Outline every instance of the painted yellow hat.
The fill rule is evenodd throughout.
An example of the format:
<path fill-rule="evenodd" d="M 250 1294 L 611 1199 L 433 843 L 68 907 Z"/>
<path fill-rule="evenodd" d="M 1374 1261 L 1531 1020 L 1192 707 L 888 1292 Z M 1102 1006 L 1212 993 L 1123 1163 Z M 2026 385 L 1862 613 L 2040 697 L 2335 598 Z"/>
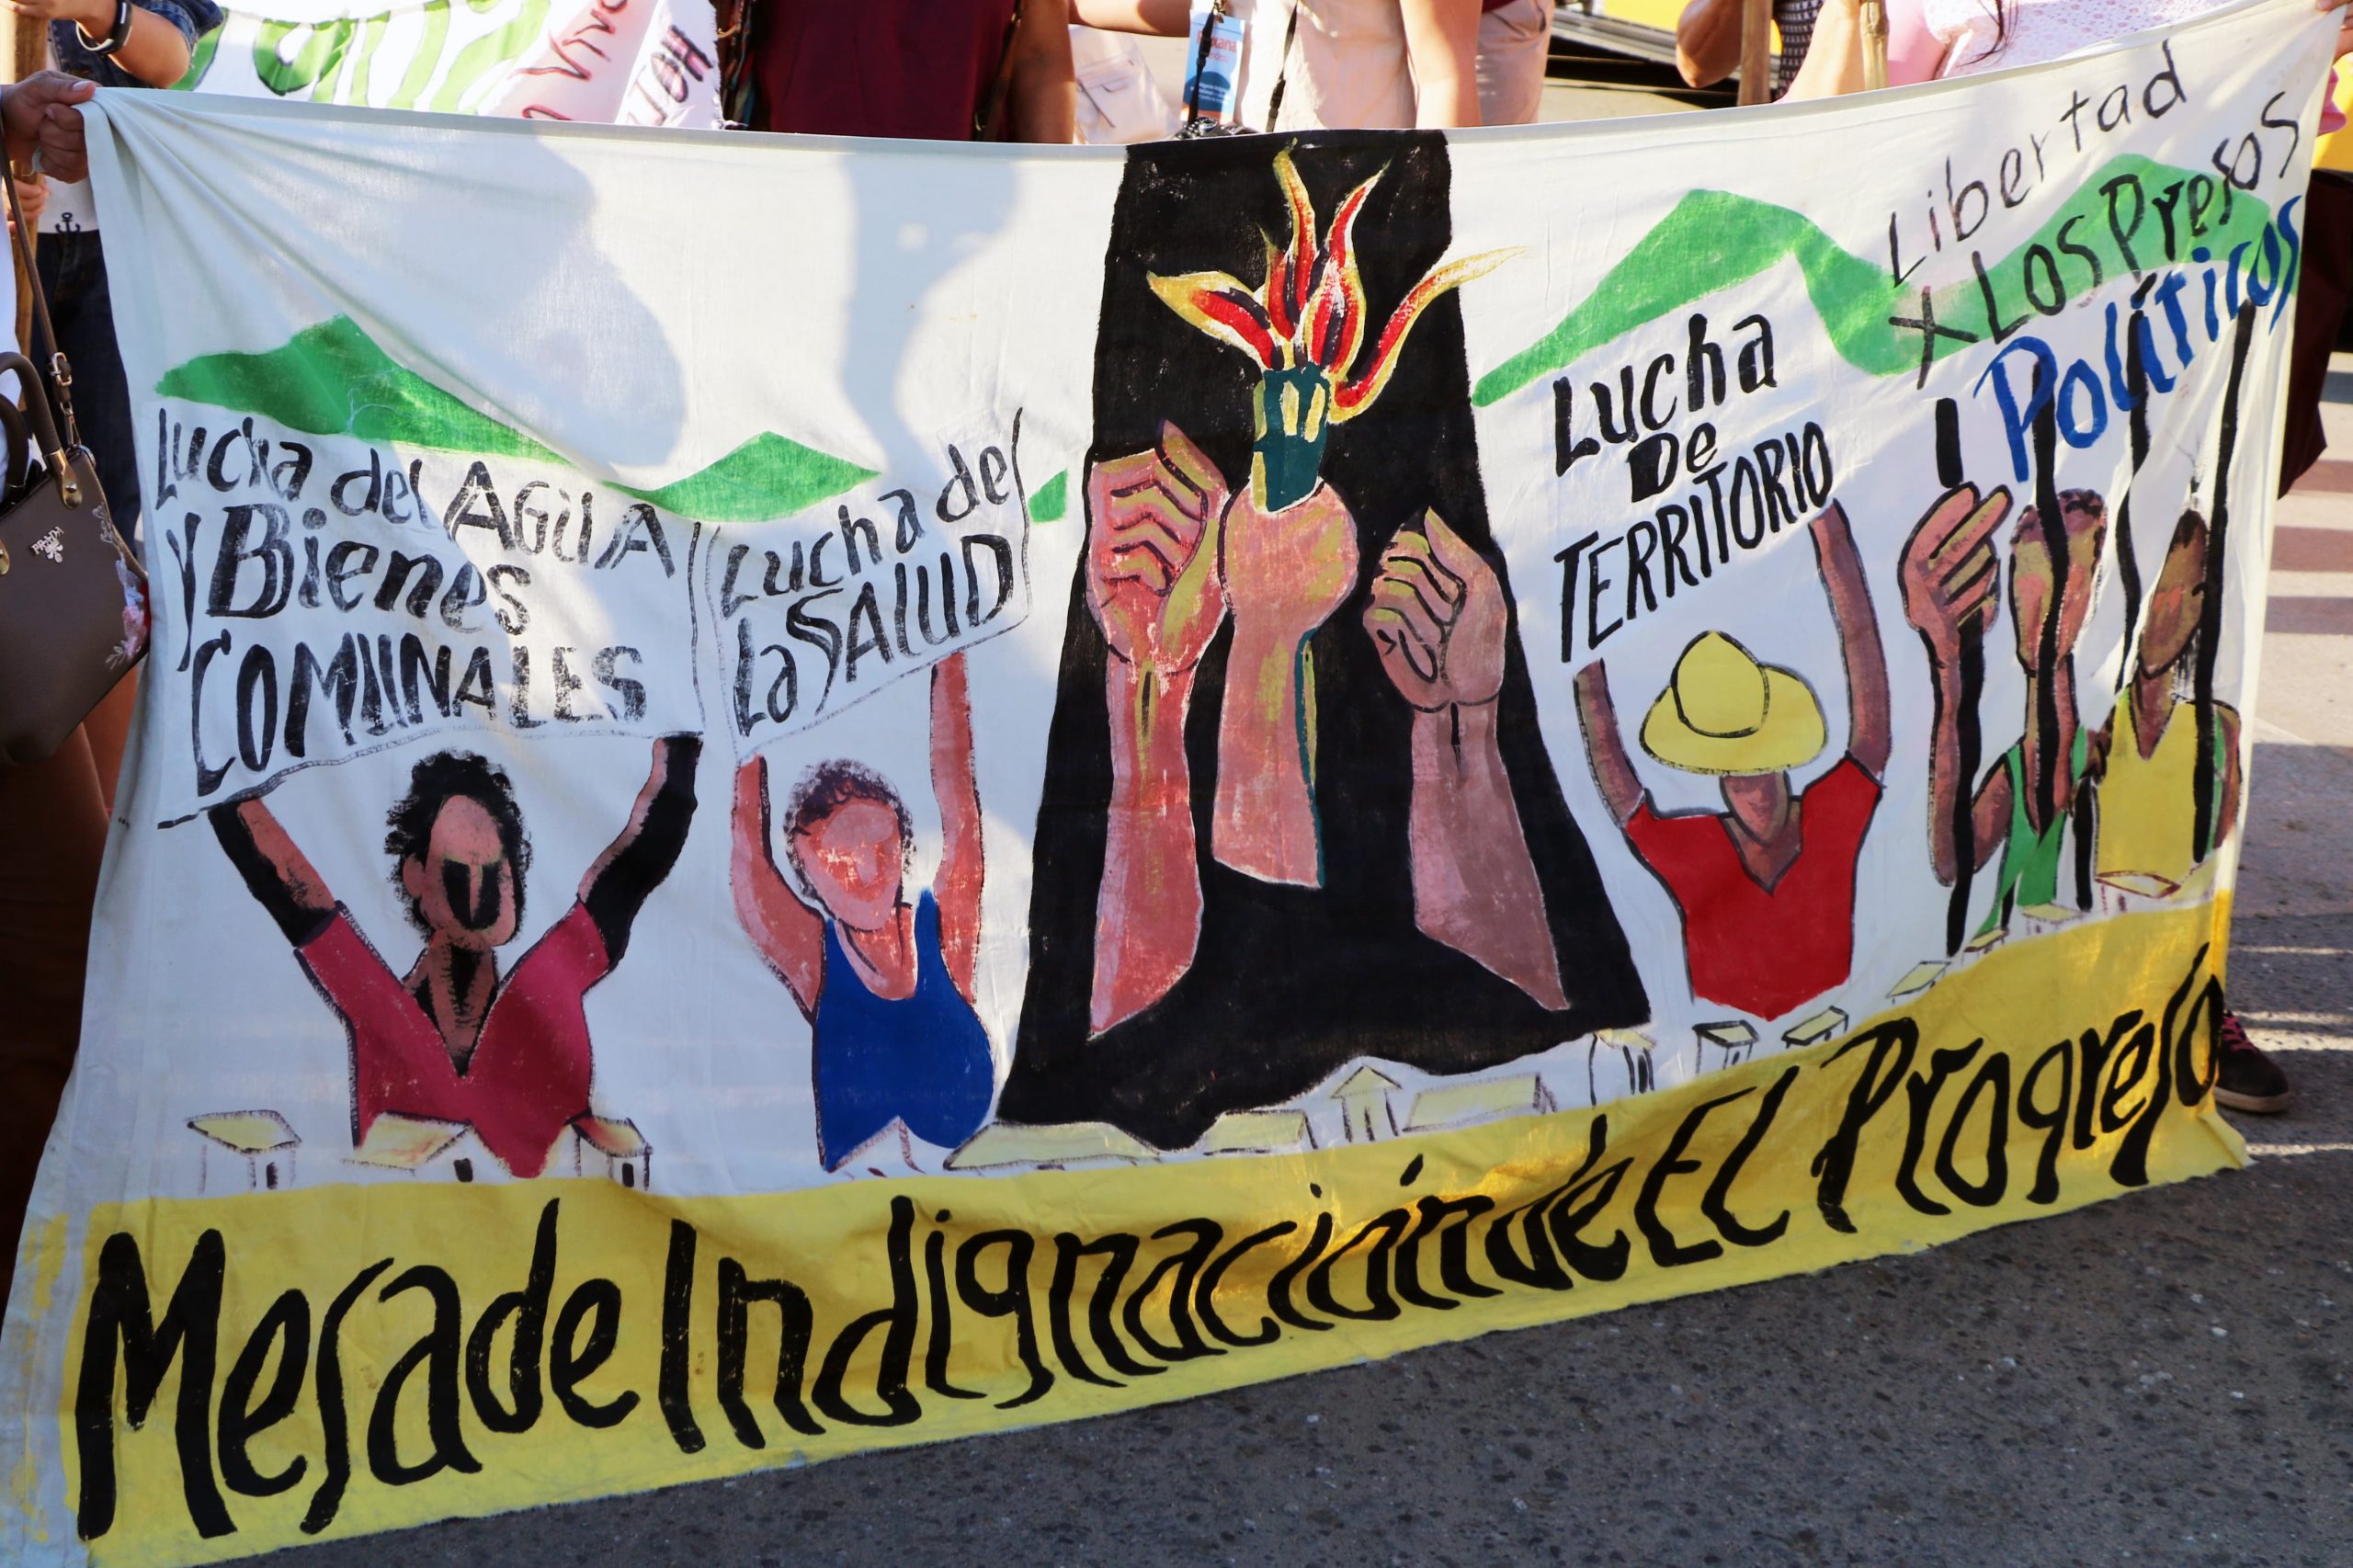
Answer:
<path fill-rule="evenodd" d="M 1642 728 L 1642 744 L 1651 756 L 1678 769 L 1713 775 L 1748 775 L 1779 772 L 1816 756 L 1826 742 L 1824 721 L 1818 702 L 1803 680 L 1792 671 L 1761 664 L 1741 644 L 1721 632 L 1710 631 L 1695 639 L 1681 654 L 1667 687 L 1652 707 Z"/>

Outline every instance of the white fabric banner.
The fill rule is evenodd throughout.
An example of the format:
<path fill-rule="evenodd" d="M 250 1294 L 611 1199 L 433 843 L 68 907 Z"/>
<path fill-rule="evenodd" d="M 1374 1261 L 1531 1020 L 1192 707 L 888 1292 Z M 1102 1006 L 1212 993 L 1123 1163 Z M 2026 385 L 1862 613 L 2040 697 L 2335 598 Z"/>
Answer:
<path fill-rule="evenodd" d="M 89 119 L 111 269 L 169 283 L 116 293 L 145 484 L 154 631 L 93 942 L 83 1051 L 44 1160 L 0 1353 L 0 1419 L 23 1462 L 0 1531 L 7 1562 L 170 1563 L 1096 1413 L 1931 1243 L 2244 1161 L 2211 1099 L 2304 193 L 2332 17 L 2268 0 L 2052 65 L 1834 104 L 1587 125 L 1027 149 L 738 136 L 155 94 L 102 94 Z M 324 97 L 382 101 L 415 12 L 308 77 Z M 406 101 L 476 101 L 442 62 Z"/>

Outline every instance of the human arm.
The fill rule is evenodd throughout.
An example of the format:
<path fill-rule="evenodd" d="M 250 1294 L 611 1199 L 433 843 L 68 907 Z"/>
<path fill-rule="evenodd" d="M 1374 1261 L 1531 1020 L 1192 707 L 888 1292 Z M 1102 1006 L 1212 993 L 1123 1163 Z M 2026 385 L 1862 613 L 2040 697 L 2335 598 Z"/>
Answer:
<path fill-rule="evenodd" d="M 131 26 L 121 48 L 108 58 L 116 68 L 148 86 L 160 88 L 173 86 L 187 73 L 199 32 L 195 19 L 176 6 L 131 5 Z M 77 25 L 85 47 L 104 43 L 115 28 L 118 16 L 117 0 L 1 0 L 21 21 L 47 25 L 60 22 Z"/>
<path fill-rule="evenodd" d="M 1876 780 L 1883 780 L 1891 751 L 1890 693 L 1884 652 L 1861 564 L 1844 510 L 1835 500 L 1813 523 L 1810 529 L 1840 638 L 1848 692 L 1850 734 L 1847 753 Z"/>
<path fill-rule="evenodd" d="M 1709 85 L 1733 75 L 1740 64 L 1743 6 L 1740 0 L 1691 0 L 1678 17 L 1676 29 L 1676 64 L 1685 82 L 1695 87 Z"/>
<path fill-rule="evenodd" d="M 1866 33 L 1859 0 L 1823 0 L 1806 56 L 1784 97 L 1791 101 L 1840 96 L 1863 90 Z M 1930 29 L 1921 0 L 1886 0 L 1887 77 L 1889 86 L 1903 86 L 1934 80 L 1941 70 L 1949 44 Z"/>
<path fill-rule="evenodd" d="M 77 181 L 87 177 L 85 129 L 78 107 L 94 96 L 96 85 L 45 69 L 0 90 L 0 124 L 5 124 L 6 150 L 12 163 L 26 167 L 38 152 L 43 172 L 61 180 Z"/>
<path fill-rule="evenodd" d="M 323 878 L 291 839 L 263 801 L 258 798 L 210 807 L 207 816 L 222 846 L 255 897 L 270 915 L 289 942 L 299 948 L 314 938 L 335 915 L 336 904 Z"/>
<path fill-rule="evenodd" d="M 1218 558 L 1228 487 L 1213 462 L 1173 425 L 1163 425 L 1158 446 L 1149 451 L 1090 462 L 1086 484 L 1088 607 L 1108 643 L 1106 690 L 1112 776 L 1094 952 L 1090 1020 L 1097 1035 L 1154 1004 L 1189 970 L 1197 949 L 1203 910 L 1185 733 L 1198 662 L 1228 613 Z"/>
<path fill-rule="evenodd" d="M 1074 141 L 1077 87 L 1068 29 L 1068 0 L 1022 0 L 1014 34 L 1007 46 L 1009 141 L 1065 145 Z"/>
<path fill-rule="evenodd" d="M 1189 0 L 1070 0 L 1071 21 L 1104 30 L 1166 37 L 1186 37 L 1189 31 Z"/>
<path fill-rule="evenodd" d="M 1642 804 L 1644 792 L 1622 742 L 1603 661 L 1594 660 L 1578 672 L 1574 683 L 1575 701 L 1596 780 L 1613 822 L 1622 828 Z"/>
<path fill-rule="evenodd" d="M 701 745 L 699 735 L 677 734 L 655 739 L 649 775 L 634 801 L 629 820 L 618 836 L 584 874 L 577 896 L 597 926 L 606 949 L 608 966 L 620 962 L 628 943 L 631 926 L 649 893 L 665 879 L 682 849 L 695 808 L 693 778 Z"/>
<path fill-rule="evenodd" d="M 1961 858 L 1954 828 L 1955 805 L 1970 784 L 1961 775 L 1961 670 L 1966 644 L 1981 642 L 1996 616 L 2001 568 L 1991 540 L 2008 512 L 2012 499 L 2005 487 L 1982 499 L 1974 486 L 1963 484 L 1940 495 L 1908 540 L 1898 565 L 1906 618 L 1920 633 L 1928 652 L 1934 703 L 1929 772 L 1929 821 L 1932 863 L 1939 881 L 1950 886 L 1960 876 Z M 2011 804 L 2008 769 L 1992 769 L 1972 800 L 1972 868 L 1989 858 L 2006 827 Z"/>
<path fill-rule="evenodd" d="M 1416 129 L 1475 127 L 1481 123 L 1476 75 L 1477 38 L 1481 13 L 1479 0 L 1400 0 L 1407 63 L 1415 87 Z"/>
<path fill-rule="evenodd" d="M 785 983 L 804 1015 L 813 1017 L 821 992 L 824 960 L 824 937 L 822 918 L 795 894 L 775 863 L 767 763 L 756 756 L 741 763 L 734 777 L 731 883 L 739 921 L 767 965 Z"/>
<path fill-rule="evenodd" d="M 1427 935 L 1480 962 L 1551 1010 L 1568 1006 L 1541 890 L 1499 748 L 1499 703 L 1510 614 L 1498 576 L 1480 555 L 1432 511 L 1424 513 L 1419 534 L 1401 530 L 1384 553 L 1362 622 L 1392 682 L 1414 710 L 1409 740 L 1412 784 L 1408 839 L 1417 927 Z"/>
<path fill-rule="evenodd" d="M 960 652 L 940 662 L 932 670 L 931 706 L 932 780 L 943 827 L 943 853 L 935 885 L 944 961 L 951 977 L 968 1003 L 975 1000 L 975 976 L 981 925 L 984 861 L 982 814 L 977 794 L 972 722 L 965 655 Z"/>
<path fill-rule="evenodd" d="M 1303 886 L 1322 885 L 1321 850 L 1313 782 L 1315 745 L 1309 639 L 1347 598 L 1356 584 L 1359 559 L 1354 517 L 1336 491 L 1321 481 L 1306 497 L 1270 513 L 1260 506 L 1256 482 L 1236 492 L 1225 512 L 1221 539 L 1222 576 L 1234 622 L 1222 708 L 1212 829 L 1212 851 L 1221 862 L 1261 881 Z"/>

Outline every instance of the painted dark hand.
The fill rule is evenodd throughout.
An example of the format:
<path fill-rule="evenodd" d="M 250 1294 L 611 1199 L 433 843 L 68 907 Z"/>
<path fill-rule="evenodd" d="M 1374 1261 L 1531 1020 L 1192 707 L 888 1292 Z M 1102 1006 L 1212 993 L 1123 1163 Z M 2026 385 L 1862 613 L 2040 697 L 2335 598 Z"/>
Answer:
<path fill-rule="evenodd" d="M 1265 881 L 1307 886 L 1322 885 L 1322 864 L 1311 777 L 1315 753 L 1308 640 L 1353 592 L 1360 565 L 1355 520 L 1337 493 L 1322 482 L 1304 499 L 1276 511 L 1261 510 L 1245 488 L 1233 495 L 1222 528 L 1221 572 L 1235 619 L 1222 710 L 1212 848 L 1219 861 Z"/>
<path fill-rule="evenodd" d="M 312 940 L 335 915 L 337 904 L 323 878 L 298 847 L 264 801 L 257 797 L 212 806 L 206 814 L 222 847 L 252 894 L 278 925 L 289 942 L 299 948 Z"/>
<path fill-rule="evenodd" d="M 1502 685 L 1508 609 L 1499 580 L 1490 565 L 1433 511 L 1425 512 L 1419 534 L 1400 529 L 1382 556 L 1362 623 L 1377 646 L 1382 668 L 1407 702 L 1423 712 L 1495 701 Z"/>
<path fill-rule="evenodd" d="M 1995 619 L 2000 579 L 1999 561 L 1991 541 L 2012 505 L 2008 491 L 2003 487 L 1982 498 L 1974 486 L 1963 484 L 1947 492 L 1931 506 L 1905 545 L 1898 568 L 1906 619 L 1922 633 L 1938 667 L 1957 665 L 1964 631 L 1988 630 Z"/>
<path fill-rule="evenodd" d="M 1086 487 L 1089 528 L 1086 576 L 1088 605 L 1114 653 L 1133 668 L 1165 678 L 1192 669 L 1226 615 L 1226 594 L 1217 571 L 1219 528 L 1231 493 L 1214 463 L 1173 424 L 1164 424 L 1157 449 L 1091 464 Z"/>
<path fill-rule="evenodd" d="M 635 919 L 653 891 L 666 878 L 683 849 L 696 805 L 694 779 L 703 741 L 698 733 L 679 733 L 656 738 L 652 744 L 649 771 L 621 831 L 582 877 L 577 897 L 597 926 L 609 963 L 618 965 L 625 953 Z"/>

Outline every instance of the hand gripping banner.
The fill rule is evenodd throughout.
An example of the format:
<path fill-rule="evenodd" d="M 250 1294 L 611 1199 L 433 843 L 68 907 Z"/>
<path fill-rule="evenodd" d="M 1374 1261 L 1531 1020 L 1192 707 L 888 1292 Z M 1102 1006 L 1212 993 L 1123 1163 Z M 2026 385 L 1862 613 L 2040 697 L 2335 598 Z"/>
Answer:
<path fill-rule="evenodd" d="M 139 423 L 155 633 L 94 949 L 84 1044 L 17 1266 L 0 1397 L 17 1465 L 0 1546 L 10 1561 L 166 1564 L 1133 1407 L 1438 1342 L 1907 1249 L 2243 1162 L 2211 1098 L 2303 190 L 2331 21 L 2276 0 L 2052 65 L 1847 104 L 1489 133 L 1328 134 L 1050 152 L 656 132 L 157 95 L 101 96 L 93 150 L 112 266 L 175 286 L 117 291 Z"/>

